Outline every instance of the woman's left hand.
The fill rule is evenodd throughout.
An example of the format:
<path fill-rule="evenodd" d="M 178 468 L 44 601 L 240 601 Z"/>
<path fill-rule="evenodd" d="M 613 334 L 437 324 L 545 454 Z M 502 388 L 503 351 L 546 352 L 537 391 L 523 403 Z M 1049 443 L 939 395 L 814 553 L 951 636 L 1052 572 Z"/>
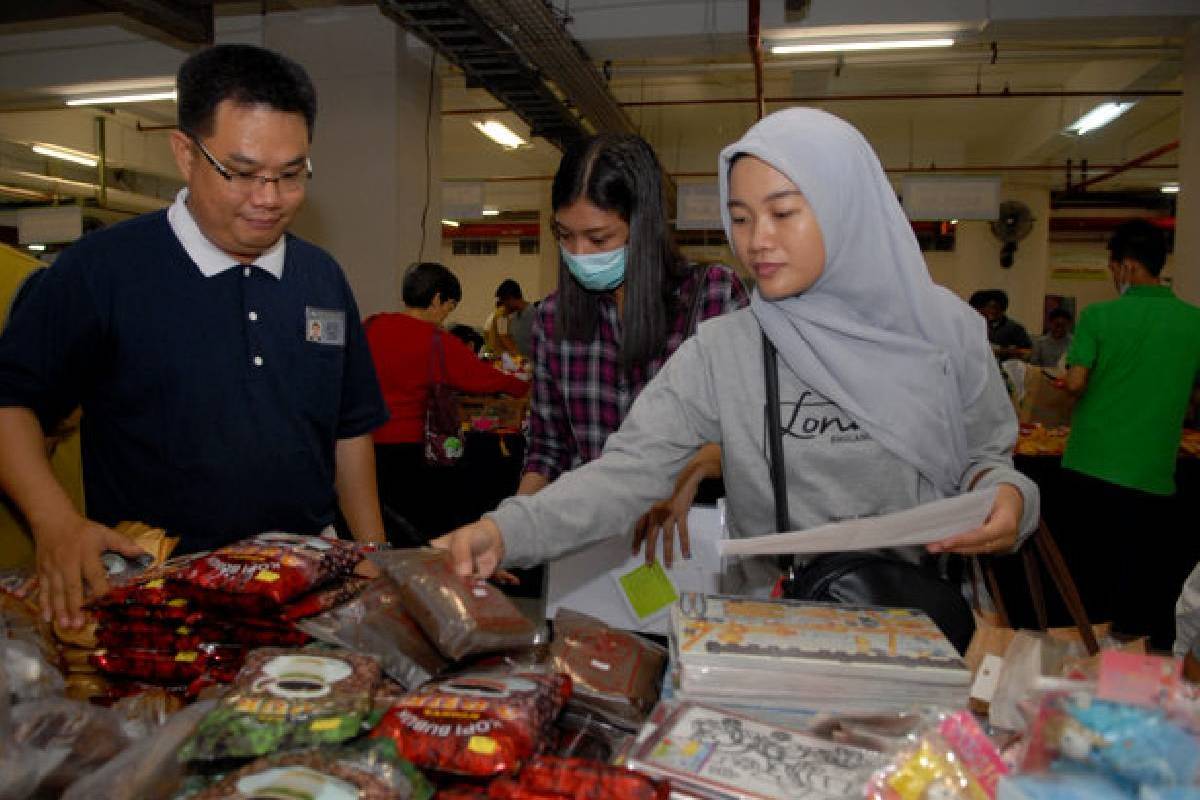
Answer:
<path fill-rule="evenodd" d="M 1003 554 L 1011 552 L 1018 538 L 1018 527 L 1023 511 L 1023 497 L 1015 486 L 1008 484 L 999 484 L 994 505 L 982 526 L 966 533 L 959 534 L 928 544 L 926 549 L 932 553 L 953 553 L 963 555 Z"/>

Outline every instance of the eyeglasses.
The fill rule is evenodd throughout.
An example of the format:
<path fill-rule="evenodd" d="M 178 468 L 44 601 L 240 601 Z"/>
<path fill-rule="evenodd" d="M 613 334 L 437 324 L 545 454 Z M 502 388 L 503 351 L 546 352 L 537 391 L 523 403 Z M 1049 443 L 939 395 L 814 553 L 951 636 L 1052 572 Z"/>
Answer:
<path fill-rule="evenodd" d="M 306 157 L 304 168 L 285 171 L 274 177 L 230 169 L 218 161 L 208 150 L 195 134 L 185 131 L 185 135 L 189 137 L 215 171 L 239 192 L 247 193 L 256 188 L 264 187 L 274 182 L 281 193 L 294 193 L 302 190 L 313 174 L 311 160 Z"/>

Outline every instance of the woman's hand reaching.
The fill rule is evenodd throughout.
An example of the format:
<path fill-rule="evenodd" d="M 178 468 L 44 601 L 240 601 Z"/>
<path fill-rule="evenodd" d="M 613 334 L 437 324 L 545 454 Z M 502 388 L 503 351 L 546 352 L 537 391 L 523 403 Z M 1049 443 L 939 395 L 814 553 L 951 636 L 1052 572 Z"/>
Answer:
<path fill-rule="evenodd" d="M 932 553 L 953 553 L 961 555 L 990 555 L 1010 553 L 1018 540 L 1018 527 L 1023 511 L 1023 497 L 1017 488 L 1010 484 L 998 484 L 995 502 L 984 524 L 976 529 L 928 544 L 926 549 Z"/>

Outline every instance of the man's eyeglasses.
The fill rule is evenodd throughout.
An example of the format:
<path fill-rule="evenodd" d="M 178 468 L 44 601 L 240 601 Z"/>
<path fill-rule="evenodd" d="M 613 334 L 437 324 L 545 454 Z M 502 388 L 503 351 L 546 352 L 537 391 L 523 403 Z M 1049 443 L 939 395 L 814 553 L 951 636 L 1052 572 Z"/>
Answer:
<path fill-rule="evenodd" d="M 274 182 L 281 193 L 292 193 L 302 190 L 313 174 L 311 160 L 306 157 L 304 167 L 285 171 L 274 177 L 230 169 L 218 161 L 208 150 L 196 135 L 186 131 L 184 132 L 196 146 L 214 170 L 237 190 L 246 193 Z"/>

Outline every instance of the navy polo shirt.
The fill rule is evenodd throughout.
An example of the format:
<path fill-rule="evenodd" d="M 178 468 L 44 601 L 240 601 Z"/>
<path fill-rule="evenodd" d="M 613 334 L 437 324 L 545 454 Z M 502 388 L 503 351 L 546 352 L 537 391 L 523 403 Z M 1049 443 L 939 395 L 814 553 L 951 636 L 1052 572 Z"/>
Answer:
<path fill-rule="evenodd" d="M 387 419 L 355 301 L 340 268 L 328 253 L 289 234 L 281 279 L 255 267 L 229 269 L 206 278 L 183 249 L 162 210 L 89 235 L 62 253 L 25 299 L 0 339 L 0 405 L 32 408 L 47 429 L 81 403 L 83 466 L 88 516 L 106 525 L 136 519 L 181 537 L 180 552 L 205 549 L 270 529 L 312 534 L 334 521 L 334 451 L 336 440 L 367 434 Z M 324 333 L 312 326 L 313 319 L 322 321 Z"/>

